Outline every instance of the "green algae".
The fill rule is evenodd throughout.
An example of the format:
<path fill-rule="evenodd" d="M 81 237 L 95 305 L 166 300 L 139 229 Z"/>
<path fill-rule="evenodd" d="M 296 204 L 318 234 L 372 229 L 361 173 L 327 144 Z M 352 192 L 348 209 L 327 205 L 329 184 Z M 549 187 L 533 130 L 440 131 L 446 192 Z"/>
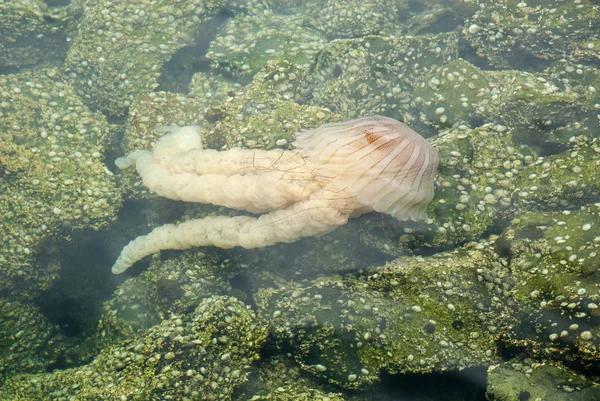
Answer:
<path fill-rule="evenodd" d="M 67 37 L 72 28 L 73 20 L 79 18 L 82 9 L 76 4 L 62 7 L 49 7 L 46 2 L 39 0 L 15 0 L 0 2 L 0 35 L 3 39 L 0 43 L 0 66 L 5 68 L 20 69 L 38 67 L 42 65 L 51 66 L 57 66 L 64 60 L 68 47 Z"/>
<path fill-rule="evenodd" d="M 491 253 L 476 250 L 454 253 L 429 258 L 403 257 L 370 273 L 342 278 L 338 276 L 323 276 L 313 280 L 296 283 L 288 282 L 283 286 L 259 289 L 256 298 L 260 313 L 269 323 L 277 341 L 283 348 L 292 347 L 294 357 L 306 371 L 346 388 L 357 388 L 377 381 L 381 369 L 390 373 L 409 372 L 426 372 L 463 368 L 493 361 L 499 358 L 492 346 L 497 336 L 498 329 L 512 320 L 501 312 L 506 306 L 502 300 L 509 288 L 496 283 L 502 282 L 502 265 Z"/>
<path fill-rule="evenodd" d="M 304 26 L 304 18 L 296 15 L 277 15 L 266 9 L 251 15 L 240 14 L 233 17 L 221 28 L 221 32 L 211 44 L 207 56 L 212 62 L 214 68 L 220 70 L 237 77 L 254 74 L 265 65 L 266 61 L 275 60 L 286 61 L 298 66 L 308 66 L 318 51 L 325 47 L 326 41 L 322 34 L 313 29 Z"/>
<path fill-rule="evenodd" d="M 210 1 L 178 0 L 158 3 L 148 2 L 116 2 L 107 0 L 91 3 L 85 8 L 83 16 L 77 28 L 77 34 L 70 46 L 63 68 L 64 72 L 72 81 L 82 99 L 91 107 L 113 115 L 122 116 L 138 94 L 144 93 L 156 88 L 162 65 L 167 62 L 176 51 L 193 42 L 200 33 L 204 22 L 208 21 L 226 2 L 219 0 Z"/>
<path fill-rule="evenodd" d="M 475 14 L 464 23 L 463 36 L 477 51 L 480 56 L 487 58 L 492 65 L 505 69 L 514 68 L 528 70 L 543 65 L 547 62 L 567 58 L 577 61 L 577 57 L 573 50 L 581 43 L 586 43 L 594 37 L 600 23 L 600 8 L 591 1 L 566 2 L 555 0 L 533 0 L 526 2 L 513 0 L 505 2 L 484 3 Z"/>
<path fill-rule="evenodd" d="M 106 139 L 111 130 L 103 117 L 90 111 L 76 95 L 74 89 L 62 80 L 56 71 L 51 69 L 33 73 L 0 76 L 0 164 L 2 171 L 0 185 L 4 196 L 0 203 L 4 224 L 0 225 L 2 242 L 0 291 L 14 290 L 26 297 L 34 297 L 51 283 L 59 265 L 51 259 L 44 264 L 35 260 L 36 253 L 43 252 L 46 239 L 58 235 L 66 224 L 73 229 L 88 227 L 99 229 L 115 218 L 116 209 L 120 206 L 121 200 L 112 175 L 105 166 L 102 159 Z"/>
<path fill-rule="evenodd" d="M 163 322 L 136 336 L 104 349 L 92 363 L 81 367 L 37 375 L 27 374 L 15 376 L 6 381 L 0 390 L 0 396 L 6 400 L 45 400 L 49 395 L 56 400 L 67 400 L 75 398 L 81 400 L 120 400 L 124 397 L 129 400 L 174 399 L 204 400 L 217 398 L 229 398 L 235 388 L 246 381 L 249 365 L 258 358 L 258 351 L 265 338 L 265 330 L 258 325 L 254 314 L 249 308 L 233 298 L 214 296 L 203 300 L 190 314 L 171 316 Z"/>
<path fill-rule="evenodd" d="M 529 363 L 523 362 L 511 362 L 490 368 L 488 375 L 488 387 L 487 396 L 499 401 L 512 401 L 526 398 L 531 399 L 542 399 L 548 401 L 561 401 L 567 399 L 575 401 L 591 401 L 600 397 L 600 390 L 597 385 L 581 375 L 577 374 L 558 364 Z"/>

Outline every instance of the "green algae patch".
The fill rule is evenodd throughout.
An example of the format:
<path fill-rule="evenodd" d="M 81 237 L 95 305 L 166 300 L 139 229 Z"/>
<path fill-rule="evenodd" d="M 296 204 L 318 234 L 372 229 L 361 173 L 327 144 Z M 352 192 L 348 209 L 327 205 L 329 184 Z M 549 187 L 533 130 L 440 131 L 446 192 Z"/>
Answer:
<path fill-rule="evenodd" d="M 18 292 L 27 297 L 35 297 L 39 290 L 45 288 L 55 276 L 59 265 L 51 258 L 43 264 L 35 261 L 35 254 L 46 252 L 44 244 L 65 236 L 64 229 L 101 228 L 114 219 L 121 202 L 112 174 L 103 163 L 104 145 L 111 131 L 103 116 L 91 112 L 76 95 L 73 86 L 62 81 L 55 70 L 43 70 L 39 72 L 0 76 L 0 165 L 3 171 L 0 175 L 0 185 L 3 195 L 0 207 L 3 222 L 0 226 L 1 250 L 0 254 L 1 278 L 0 291 L 18 288 Z"/>
<path fill-rule="evenodd" d="M 90 3 L 85 7 L 82 19 L 78 26 L 78 32 L 69 48 L 63 69 L 64 73 L 72 82 L 78 93 L 89 106 L 111 115 L 122 116 L 138 94 L 157 88 L 162 66 L 171 58 L 176 51 L 194 42 L 201 32 L 204 25 L 226 2 L 221 0 L 173 0 L 158 2 L 135 2 L 103 0 Z"/>
<path fill-rule="evenodd" d="M 528 70 L 545 64 L 546 62 L 573 57 L 573 50 L 581 43 L 588 43 L 600 27 L 600 7 L 592 1 L 566 2 L 558 0 L 531 0 L 526 2 L 513 0 L 504 2 L 491 2 L 483 4 L 475 14 L 464 23 L 463 36 L 477 51 L 480 56 L 485 58 L 496 67 L 507 69 L 514 68 Z"/>
<path fill-rule="evenodd" d="M 411 94 L 416 83 L 425 75 L 442 68 L 450 60 L 458 57 L 457 37 L 453 34 L 440 34 L 426 37 L 412 36 L 393 38 L 378 36 L 368 36 L 363 38 L 334 40 L 329 43 L 316 60 L 311 77 L 316 82 L 312 104 L 327 107 L 348 119 L 371 114 L 386 115 L 403 121 L 404 114 L 410 111 Z"/>
<path fill-rule="evenodd" d="M 326 276 L 296 283 L 290 282 L 275 288 L 259 289 L 256 299 L 260 313 L 269 324 L 278 344 L 286 349 L 292 346 L 294 357 L 306 371 L 346 388 L 357 388 L 378 381 L 381 370 L 391 373 L 443 371 L 477 366 L 498 360 L 493 344 L 501 327 L 513 320 L 503 312 L 506 306 L 501 299 L 508 295 L 510 284 L 504 281 L 505 273 L 499 259 L 490 253 L 473 249 L 444 254 L 428 258 L 402 257 L 378 269 L 362 274 L 342 278 L 338 276 Z"/>
<path fill-rule="evenodd" d="M 317 53 L 327 44 L 323 34 L 304 25 L 304 16 L 274 14 L 267 9 L 249 15 L 239 14 L 228 20 L 221 29 L 221 33 L 211 43 L 206 57 L 212 61 L 213 68 L 223 71 L 233 76 L 240 77 L 253 74 L 260 70 L 269 60 L 284 60 L 298 66 L 308 67 Z"/>
<path fill-rule="evenodd" d="M 173 315 L 159 324 L 131 338 L 104 349 L 93 362 L 85 366 L 38 375 L 27 374 L 10 377 L 0 387 L 0 397 L 6 400 L 45 399 L 49 393 L 55 398 L 74 398 L 79 400 L 120 399 L 124 397 L 131 400 L 170 399 L 206 400 L 215 397 L 229 399 L 234 389 L 246 381 L 249 373 L 249 365 L 258 358 L 258 352 L 266 337 L 265 329 L 259 325 L 254 313 L 246 306 L 233 298 L 215 296 L 205 299 L 188 315 Z"/>
<path fill-rule="evenodd" d="M 500 401 L 510 401 L 522 399 L 553 401 L 571 400 L 576 401 L 591 401 L 600 398 L 600 389 L 597 384 L 585 377 L 572 371 L 560 364 L 538 363 L 531 363 L 513 361 L 489 368 L 488 381 L 487 394 L 488 398 Z"/>

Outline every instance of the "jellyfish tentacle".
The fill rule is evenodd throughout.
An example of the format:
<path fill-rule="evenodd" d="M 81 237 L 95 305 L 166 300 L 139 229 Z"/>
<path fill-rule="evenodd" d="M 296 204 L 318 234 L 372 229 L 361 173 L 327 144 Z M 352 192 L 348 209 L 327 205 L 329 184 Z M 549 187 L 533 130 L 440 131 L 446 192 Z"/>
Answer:
<path fill-rule="evenodd" d="M 167 249 L 182 250 L 200 246 L 216 246 L 224 249 L 240 246 L 248 249 L 268 246 L 283 242 L 289 243 L 303 237 L 322 235 L 346 223 L 351 215 L 340 209 L 338 199 L 320 199 L 297 202 L 288 208 L 262 215 L 257 218 L 245 216 L 229 217 L 217 216 L 187 221 L 177 225 L 169 224 L 156 228 L 148 234 L 135 239 L 125 246 L 112 268 L 113 274 L 119 274 L 124 272 L 137 261 L 151 254 Z"/>

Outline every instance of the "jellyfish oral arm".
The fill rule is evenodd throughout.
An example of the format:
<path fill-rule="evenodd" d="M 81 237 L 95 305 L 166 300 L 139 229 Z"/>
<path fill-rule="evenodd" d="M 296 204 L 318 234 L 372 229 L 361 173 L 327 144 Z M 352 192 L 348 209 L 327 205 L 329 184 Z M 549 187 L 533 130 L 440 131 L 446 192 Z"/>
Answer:
<path fill-rule="evenodd" d="M 182 250 L 200 246 L 214 246 L 222 248 L 231 248 L 239 246 L 249 249 L 273 245 L 280 242 L 289 243 L 303 237 L 322 235 L 346 223 L 351 216 L 343 211 L 347 208 L 340 207 L 340 200 L 318 199 L 318 193 L 316 198 L 295 203 L 288 208 L 262 215 L 257 218 L 245 216 L 230 217 L 218 216 L 187 221 L 177 225 L 169 224 L 157 228 L 148 234 L 134 239 L 124 248 L 112 268 L 114 274 L 123 273 L 136 262 L 144 257 L 166 249 Z"/>

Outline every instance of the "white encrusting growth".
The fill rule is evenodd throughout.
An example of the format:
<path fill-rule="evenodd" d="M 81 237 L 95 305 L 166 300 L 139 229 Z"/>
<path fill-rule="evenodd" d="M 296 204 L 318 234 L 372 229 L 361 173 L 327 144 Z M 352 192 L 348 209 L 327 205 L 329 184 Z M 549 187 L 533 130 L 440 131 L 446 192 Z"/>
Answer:
<path fill-rule="evenodd" d="M 186 249 L 197 246 L 258 248 L 282 242 L 292 242 L 300 238 L 324 234 L 346 223 L 348 219 L 373 210 L 389 214 L 401 220 L 416 220 L 426 218 L 426 208 L 433 196 L 433 182 L 438 160 L 436 151 L 427 141 L 404 124 L 387 117 L 371 116 L 346 122 L 326 124 L 316 129 L 298 133 L 294 151 L 270 151 L 235 149 L 222 152 L 202 149 L 200 127 L 164 127 L 167 134 L 158 141 L 152 151 L 136 151 L 115 161 L 119 169 L 135 165 L 146 187 L 157 194 L 171 199 L 220 205 L 254 213 L 269 213 L 256 217 L 211 217 L 158 227 L 150 233 L 131 241 L 124 249 L 111 270 L 116 274 L 122 273 L 137 261 L 150 254 L 166 249 Z"/>

